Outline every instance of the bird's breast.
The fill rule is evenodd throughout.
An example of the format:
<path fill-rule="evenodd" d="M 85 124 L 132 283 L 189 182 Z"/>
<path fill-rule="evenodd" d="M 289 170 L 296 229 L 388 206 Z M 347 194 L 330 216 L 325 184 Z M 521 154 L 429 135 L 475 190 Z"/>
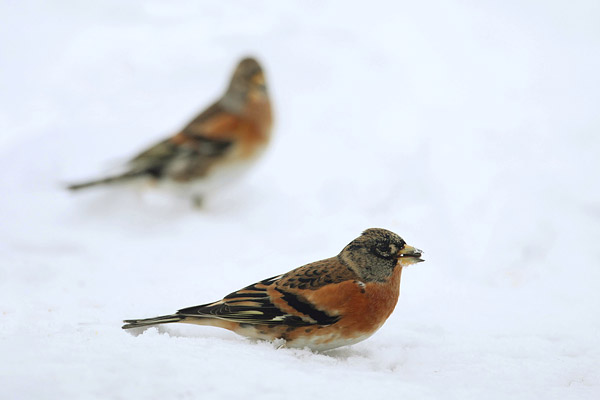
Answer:
<path fill-rule="evenodd" d="M 360 334 L 370 334 L 380 328 L 393 311 L 398 301 L 401 272 L 401 268 L 397 268 L 386 283 L 373 282 L 347 281 L 337 284 L 329 285 L 315 291 L 309 291 L 306 295 L 307 299 L 320 309 L 327 310 L 330 314 L 340 316 L 339 321 L 332 325 L 339 329 Z"/>

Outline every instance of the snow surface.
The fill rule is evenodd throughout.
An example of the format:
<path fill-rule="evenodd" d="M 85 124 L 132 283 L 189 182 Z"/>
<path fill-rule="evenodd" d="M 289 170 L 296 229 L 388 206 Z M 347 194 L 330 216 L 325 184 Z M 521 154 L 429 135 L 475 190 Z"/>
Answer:
<path fill-rule="evenodd" d="M 220 398 L 295 399 L 311 394 L 324 398 L 493 399 L 600 399 L 600 160 L 600 9 L 597 1 L 415 1 L 359 3 L 302 1 L 270 2 L 6 1 L 0 2 L 0 226 L 0 383 L 2 399 L 127 398 Z M 426 262 L 405 270 L 398 308 L 379 332 L 360 344 L 320 354 L 304 350 L 277 349 L 277 344 L 252 342 L 221 329 L 172 325 L 135 336 L 120 329 L 123 318 L 151 317 L 217 299 L 242 286 L 334 254 L 367 227 L 388 227 L 425 252 Z M 265 64 L 276 110 L 275 141 L 263 161 L 237 186 L 210 199 L 204 212 L 193 210 L 187 202 L 147 190 L 99 190 L 73 195 L 61 189 L 63 183 L 107 172 L 145 146 L 173 132 L 221 92 L 238 57 L 255 53 Z"/>

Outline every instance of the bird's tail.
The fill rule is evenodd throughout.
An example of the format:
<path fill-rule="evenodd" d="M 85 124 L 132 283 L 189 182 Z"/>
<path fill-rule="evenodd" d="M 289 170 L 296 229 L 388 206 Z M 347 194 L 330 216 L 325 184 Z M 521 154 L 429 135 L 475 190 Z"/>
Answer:
<path fill-rule="evenodd" d="M 110 176 L 105 178 L 79 183 L 68 185 L 66 188 L 73 191 L 99 185 L 121 182 L 127 181 L 142 176 L 147 175 L 147 171 L 141 170 L 143 171 L 131 171 L 118 175 Z"/>
<path fill-rule="evenodd" d="M 170 315 L 160 316 L 159 317 L 143 319 L 133 320 L 123 320 L 126 324 L 122 326 L 122 329 L 128 329 L 148 326 L 153 325 L 169 323 L 181 322 L 187 318 L 183 315 L 174 314 Z"/>

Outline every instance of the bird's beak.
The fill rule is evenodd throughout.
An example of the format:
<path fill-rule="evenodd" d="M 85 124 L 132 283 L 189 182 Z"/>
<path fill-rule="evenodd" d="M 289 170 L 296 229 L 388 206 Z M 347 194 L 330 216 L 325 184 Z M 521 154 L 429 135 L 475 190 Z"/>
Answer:
<path fill-rule="evenodd" d="M 422 251 L 409 245 L 405 245 L 403 249 L 399 253 L 398 262 L 403 266 L 405 266 L 425 261 L 425 260 L 421 259 Z"/>

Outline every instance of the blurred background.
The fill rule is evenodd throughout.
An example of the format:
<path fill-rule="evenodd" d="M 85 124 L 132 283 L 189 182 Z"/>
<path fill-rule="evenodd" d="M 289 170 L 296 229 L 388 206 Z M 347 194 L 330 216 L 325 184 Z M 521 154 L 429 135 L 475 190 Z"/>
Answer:
<path fill-rule="evenodd" d="M 246 387 L 281 395 L 286 388 L 259 385 L 260 374 L 295 374 L 327 385 L 324 393 L 362 393 L 357 376 L 369 387 L 432 398 L 443 396 L 479 397 L 483 394 L 596 398 L 599 387 L 600 226 L 600 135 L 600 6 L 596 1 L 436 1 L 352 4 L 340 1 L 236 2 L 154 1 L 5 1 L 0 2 L 0 183 L 0 348 L 8 361 L 0 370 L 4 386 L 30 397 L 75 394 L 126 396 L 134 388 L 119 379 L 143 380 L 158 373 L 148 366 L 161 359 L 161 379 L 148 380 L 148 397 L 168 395 L 173 384 L 180 384 L 177 395 L 184 398 L 205 381 L 181 382 L 193 371 L 220 382 L 213 367 L 229 361 L 251 366 L 258 356 L 266 362 L 242 379 Z M 168 327 L 172 342 L 154 331 L 135 338 L 119 330 L 121 319 L 166 314 L 183 307 L 212 301 L 246 284 L 334 254 L 368 227 L 383 227 L 399 233 L 408 243 L 424 250 L 426 262 L 405 271 L 398 308 L 380 332 L 367 341 L 327 357 L 306 352 L 275 352 L 216 329 Z M 242 182 L 210 199 L 203 211 L 151 190 L 100 189 L 74 195 L 62 189 L 66 182 L 103 175 L 148 145 L 171 134 L 222 93 L 236 62 L 245 55 L 255 55 L 264 65 L 275 114 L 274 141 L 263 159 Z M 209 393 L 225 395 L 236 389 L 217 385 Z M 30 380 L 49 385 L 46 393 L 35 391 Z M 175 342 L 182 354 L 169 352 Z M 299 392 L 312 393 L 309 384 Z"/>

